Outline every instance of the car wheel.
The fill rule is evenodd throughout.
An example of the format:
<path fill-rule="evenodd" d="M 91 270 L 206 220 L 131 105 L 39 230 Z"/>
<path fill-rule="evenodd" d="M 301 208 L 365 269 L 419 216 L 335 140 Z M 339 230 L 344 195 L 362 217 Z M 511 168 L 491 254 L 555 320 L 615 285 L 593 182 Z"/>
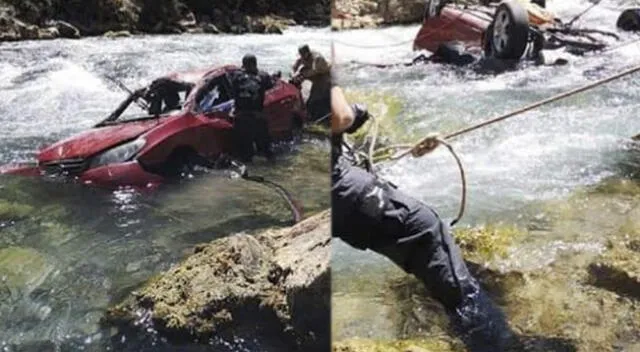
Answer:
<path fill-rule="evenodd" d="M 541 7 L 544 8 L 546 7 L 546 0 L 531 0 L 532 3 L 536 4 Z"/>
<path fill-rule="evenodd" d="M 525 52 L 528 41 L 529 31 L 528 13 L 524 7 L 514 0 L 507 0 L 499 5 L 496 11 L 492 22 L 488 31 L 488 44 L 491 49 L 489 54 L 499 59 L 514 60 L 519 60 Z"/>
<path fill-rule="evenodd" d="M 640 31 L 640 8 L 634 8 L 632 9 L 628 9 L 622 12 L 618 19 L 616 24 L 619 29 L 626 31 Z"/>
<path fill-rule="evenodd" d="M 179 177 L 184 174 L 188 174 L 192 172 L 196 166 L 201 166 L 210 167 L 210 162 L 200 155 L 194 150 L 188 147 L 179 147 L 173 151 L 162 166 L 162 172 L 169 177 Z"/>

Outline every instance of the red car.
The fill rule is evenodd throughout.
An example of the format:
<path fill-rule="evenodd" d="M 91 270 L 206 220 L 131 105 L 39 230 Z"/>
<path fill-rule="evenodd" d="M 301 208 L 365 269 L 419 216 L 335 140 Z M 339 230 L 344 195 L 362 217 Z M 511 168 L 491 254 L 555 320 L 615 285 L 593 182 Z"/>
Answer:
<path fill-rule="evenodd" d="M 442 44 L 454 42 L 464 44 L 466 51 L 504 60 L 520 60 L 524 58 L 535 59 L 541 50 L 565 48 L 572 53 L 577 54 L 605 48 L 611 39 L 619 40 L 617 34 L 593 29 L 574 28 L 572 22 L 564 23 L 552 13 L 545 9 L 545 0 L 480 0 L 481 5 L 458 5 L 449 0 L 427 0 L 422 25 L 414 40 L 414 50 L 426 50 L 435 53 Z M 618 28 L 625 30 L 639 30 L 640 12 L 635 9 L 624 11 L 617 23 Z"/>
<path fill-rule="evenodd" d="M 0 173 L 26 175 L 61 175 L 75 177 L 84 183 L 113 188 L 122 186 L 147 187 L 157 186 L 168 178 L 176 176 L 183 166 L 195 158 L 204 158 L 212 162 L 223 154 L 232 154 L 231 132 L 233 125 L 232 111 L 233 103 L 229 96 L 230 86 L 225 74 L 238 68 L 231 65 L 206 70 L 171 74 L 167 77 L 195 84 L 177 109 L 154 115 L 123 119 L 122 112 L 133 101 L 132 96 L 109 118 L 90 130 L 76 135 L 42 149 L 38 155 L 36 164 L 8 165 L 1 168 Z M 282 80 L 277 76 L 274 87 L 267 92 L 265 98 L 265 113 L 267 117 L 269 130 L 274 142 L 291 138 L 308 119 L 301 92 L 296 86 Z"/>

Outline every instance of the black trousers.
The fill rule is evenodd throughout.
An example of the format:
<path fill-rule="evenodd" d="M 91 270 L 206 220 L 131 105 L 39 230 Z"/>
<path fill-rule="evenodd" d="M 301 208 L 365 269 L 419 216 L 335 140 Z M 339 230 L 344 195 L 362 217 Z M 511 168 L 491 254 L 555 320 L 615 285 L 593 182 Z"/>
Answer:
<path fill-rule="evenodd" d="M 331 91 L 330 85 L 323 82 L 318 83 L 314 83 L 311 89 L 306 105 L 311 121 L 315 121 L 328 115 L 331 111 Z M 326 122 L 331 121 L 328 118 L 323 121 Z"/>
<path fill-rule="evenodd" d="M 423 282 L 435 298 L 451 311 L 459 307 L 466 297 L 476 294 L 479 289 L 479 285 L 469 272 L 461 254 L 459 247 L 455 244 L 448 227 L 439 217 L 437 213 L 422 203 L 402 193 L 392 185 L 359 168 L 352 166 L 344 159 L 339 159 L 334 166 L 332 177 L 332 205 L 333 215 L 332 228 L 333 234 L 352 246 L 361 249 L 370 249 L 389 258 L 407 272 L 413 274 Z"/>
<path fill-rule="evenodd" d="M 237 111 L 233 132 L 234 138 L 234 154 L 244 162 L 250 162 L 257 151 L 270 159 L 273 155 L 271 144 L 271 137 L 269 133 L 267 120 L 262 112 L 254 111 Z M 254 142 L 256 147 L 254 149 Z"/>

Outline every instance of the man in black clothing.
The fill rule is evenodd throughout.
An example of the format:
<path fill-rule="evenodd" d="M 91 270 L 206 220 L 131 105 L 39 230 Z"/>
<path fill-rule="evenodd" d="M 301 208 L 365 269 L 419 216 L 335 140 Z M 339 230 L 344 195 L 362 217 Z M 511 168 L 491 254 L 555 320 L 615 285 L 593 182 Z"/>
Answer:
<path fill-rule="evenodd" d="M 234 138 L 238 157 L 245 162 L 250 162 L 254 154 L 253 142 L 256 142 L 257 150 L 265 155 L 268 159 L 272 161 L 273 155 L 267 121 L 263 114 L 265 93 L 274 86 L 271 76 L 265 72 L 258 70 L 257 60 L 254 55 L 248 54 L 243 57 L 241 69 L 228 74 L 231 85 L 231 93 L 235 103 Z"/>
<path fill-rule="evenodd" d="M 369 116 L 365 107 L 359 105 L 349 106 L 339 86 L 331 88 L 332 168 L 332 234 L 354 247 L 363 250 L 370 249 L 389 258 L 407 272 L 413 274 L 423 282 L 434 297 L 443 304 L 451 318 L 455 328 L 473 352 L 503 352 L 510 341 L 511 332 L 501 312 L 482 291 L 478 283 L 469 272 L 460 250 L 453 240 L 448 226 L 433 209 L 400 191 L 392 184 L 352 164 L 342 152 L 343 133 L 354 133 L 366 122 Z"/>

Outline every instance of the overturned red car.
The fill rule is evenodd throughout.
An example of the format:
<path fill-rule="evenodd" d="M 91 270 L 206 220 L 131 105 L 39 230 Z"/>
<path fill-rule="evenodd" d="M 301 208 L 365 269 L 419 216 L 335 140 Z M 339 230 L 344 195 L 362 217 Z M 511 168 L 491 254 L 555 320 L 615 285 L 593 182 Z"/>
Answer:
<path fill-rule="evenodd" d="M 152 110 L 142 99 L 132 92 L 116 111 L 89 131 L 83 132 L 44 148 L 39 153 L 36 163 L 2 166 L 0 173 L 35 176 L 47 175 L 71 177 L 85 183 L 111 188 L 124 186 L 141 187 L 153 187 L 179 175 L 183 167 L 197 160 L 216 161 L 220 156 L 232 154 L 233 102 L 230 96 L 230 86 L 226 73 L 236 69 L 233 65 L 204 70 L 176 73 L 166 77 L 191 84 L 192 88 L 177 95 L 174 104 L 164 102 L 165 108 L 143 116 L 123 118 L 123 112 L 134 102 L 146 109 Z M 300 90 L 294 85 L 281 79 L 273 75 L 274 87 L 265 93 L 265 113 L 270 134 L 274 142 L 290 139 L 299 131 L 307 120 L 307 114 Z"/>
<path fill-rule="evenodd" d="M 477 5 L 459 4 L 452 0 L 427 0 L 422 25 L 414 40 L 413 50 L 426 50 L 435 53 L 441 45 L 449 43 L 462 44 L 468 52 L 479 54 L 484 57 L 516 61 L 524 59 L 539 59 L 539 54 L 544 50 L 566 49 L 569 53 L 578 54 L 605 49 L 612 41 L 620 40 L 616 33 L 584 28 L 575 28 L 573 24 L 579 15 L 568 21 L 564 22 L 545 8 L 546 0 L 480 0 Z M 621 14 L 616 24 L 619 29 L 627 31 L 640 31 L 640 9 L 628 9 Z"/>

